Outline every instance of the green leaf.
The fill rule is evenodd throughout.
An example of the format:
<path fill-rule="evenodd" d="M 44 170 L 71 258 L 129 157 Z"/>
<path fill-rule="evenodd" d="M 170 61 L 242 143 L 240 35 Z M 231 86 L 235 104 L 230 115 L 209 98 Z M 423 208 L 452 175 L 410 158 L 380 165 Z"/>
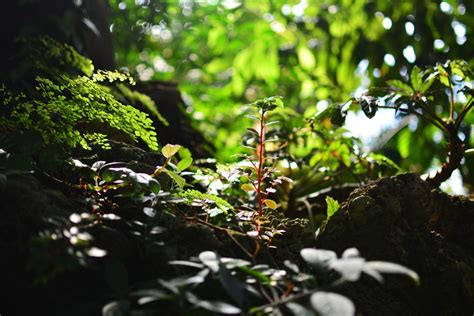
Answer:
<path fill-rule="evenodd" d="M 379 165 L 383 165 L 391 168 L 395 170 L 401 171 L 402 170 L 397 164 L 387 157 L 381 154 L 370 153 L 367 155 L 367 159 L 370 161 L 372 161 Z"/>
<path fill-rule="evenodd" d="M 265 205 L 271 209 L 275 210 L 278 207 L 276 202 L 273 200 L 269 199 L 265 199 L 264 201 Z"/>
<path fill-rule="evenodd" d="M 191 157 L 192 155 L 191 151 L 187 148 L 185 147 L 181 147 L 178 152 L 181 159 L 188 158 L 186 157 Z"/>
<path fill-rule="evenodd" d="M 173 156 L 178 152 L 181 147 L 180 145 L 166 144 L 162 149 L 162 153 L 165 158 L 169 158 Z"/>
<path fill-rule="evenodd" d="M 398 140 L 397 148 L 402 158 L 407 158 L 410 154 L 410 149 L 411 139 L 412 133 L 407 129 L 402 130 L 400 133 Z"/>
<path fill-rule="evenodd" d="M 421 87 L 419 91 L 422 93 L 426 92 L 432 85 L 435 81 L 436 79 L 436 75 L 437 74 L 433 73 L 426 78 Z"/>
<path fill-rule="evenodd" d="M 440 81 L 444 86 L 449 87 L 450 87 L 450 78 L 449 74 L 446 70 L 442 65 L 438 64 L 437 67 L 439 78 Z"/>
<path fill-rule="evenodd" d="M 181 172 L 188 168 L 192 163 L 193 162 L 193 158 L 191 157 L 187 157 L 179 161 L 179 162 L 176 167 L 178 172 Z"/>
<path fill-rule="evenodd" d="M 161 185 L 160 184 L 157 180 L 153 179 L 149 181 L 149 188 L 152 193 L 159 194 L 161 189 Z"/>
<path fill-rule="evenodd" d="M 414 92 L 412 88 L 407 84 L 399 80 L 390 80 L 386 82 L 391 86 L 393 87 L 397 90 L 403 94 L 407 95 L 411 95 Z"/>
<path fill-rule="evenodd" d="M 330 196 L 326 196 L 327 210 L 327 218 L 328 220 L 339 210 L 340 206 L 338 202 L 331 197 Z"/>
<path fill-rule="evenodd" d="M 170 178 L 174 180 L 174 181 L 182 190 L 186 183 L 185 179 L 176 173 L 165 168 L 163 170 Z"/>
<path fill-rule="evenodd" d="M 271 111 L 277 108 L 283 108 L 284 104 L 282 100 L 282 97 L 278 96 L 273 96 L 267 98 L 258 100 L 252 103 L 251 105 L 262 109 L 266 111 Z"/>
<path fill-rule="evenodd" d="M 412 70 L 410 76 L 411 83 L 413 88 L 415 91 L 419 91 L 421 90 L 423 81 L 422 80 L 422 75 L 419 68 L 415 65 Z"/>
<path fill-rule="evenodd" d="M 309 48 L 307 46 L 303 45 L 299 45 L 297 49 L 297 54 L 299 62 L 302 68 L 309 71 L 314 69 L 316 65 L 316 60 L 313 54 Z"/>
<path fill-rule="evenodd" d="M 247 274 L 254 277 L 259 280 L 263 283 L 265 284 L 269 284 L 271 281 L 270 277 L 259 271 L 246 266 L 239 266 L 238 268 L 245 272 Z"/>
<path fill-rule="evenodd" d="M 320 291 L 313 294 L 310 299 L 313 309 L 318 312 L 319 315 L 324 316 L 351 316 L 355 315 L 355 309 L 354 305 L 351 300 L 344 296 L 336 293 Z"/>
<path fill-rule="evenodd" d="M 251 192 L 255 191 L 255 190 L 254 186 L 248 183 L 246 183 L 242 185 L 241 188 L 243 190 L 247 192 Z"/>

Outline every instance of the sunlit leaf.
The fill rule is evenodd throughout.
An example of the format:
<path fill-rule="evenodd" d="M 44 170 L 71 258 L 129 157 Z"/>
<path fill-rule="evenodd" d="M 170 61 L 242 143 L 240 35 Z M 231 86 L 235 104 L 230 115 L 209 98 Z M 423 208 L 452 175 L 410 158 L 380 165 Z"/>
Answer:
<path fill-rule="evenodd" d="M 318 267 L 330 266 L 328 265 L 333 261 L 337 259 L 337 256 L 335 252 L 330 250 L 315 249 L 309 248 L 305 248 L 300 251 L 300 254 L 305 261 L 309 264 Z"/>
<path fill-rule="evenodd" d="M 193 162 L 193 158 L 191 157 L 186 157 L 179 161 L 179 162 L 176 167 L 178 172 L 181 172 L 188 168 L 192 163 Z"/>
<path fill-rule="evenodd" d="M 395 88 L 403 94 L 407 95 L 411 95 L 413 93 L 413 89 L 407 84 L 399 80 L 390 80 L 386 82 L 391 86 Z"/>
<path fill-rule="evenodd" d="M 328 220 L 338 211 L 340 206 L 338 201 L 335 200 L 331 197 L 330 196 L 326 196 L 327 210 L 327 218 Z"/>
<path fill-rule="evenodd" d="M 446 70 L 442 65 L 438 64 L 437 67 L 438 73 L 438 77 L 440 81 L 444 86 L 449 87 L 451 85 L 449 73 Z"/>
<path fill-rule="evenodd" d="M 411 83 L 414 90 L 416 91 L 420 91 L 422 87 L 422 75 L 418 66 L 415 65 L 412 70 L 410 76 Z"/>
<path fill-rule="evenodd" d="M 410 148 L 412 133 L 407 129 L 405 129 L 400 132 L 400 134 L 398 138 L 398 142 L 397 147 L 400 154 L 402 158 L 407 158 L 410 154 Z"/>
<path fill-rule="evenodd" d="M 432 85 L 435 82 L 436 78 L 436 74 L 434 73 L 432 73 L 425 79 L 421 86 L 420 91 L 421 93 L 425 93 Z"/>
<path fill-rule="evenodd" d="M 131 305 L 129 301 L 125 300 L 119 300 L 121 301 L 116 301 L 109 303 L 102 308 L 102 315 L 105 316 L 124 316 L 128 314 L 128 311 Z"/>
<path fill-rule="evenodd" d="M 241 188 L 243 190 L 247 192 L 251 192 L 255 191 L 255 190 L 254 186 L 248 183 L 246 183 L 242 185 Z"/>
<path fill-rule="evenodd" d="M 365 264 L 364 271 L 369 270 L 374 270 L 380 273 L 390 273 L 403 274 L 408 276 L 411 278 L 419 285 L 420 281 L 418 274 L 412 270 L 408 268 L 398 264 L 390 262 L 376 261 L 369 261 Z"/>
<path fill-rule="evenodd" d="M 296 303 L 290 302 L 286 304 L 286 306 L 291 313 L 296 316 L 313 316 L 315 315 L 314 312 L 313 312 L 302 305 Z"/>
<path fill-rule="evenodd" d="M 278 206 L 277 203 L 273 200 L 269 199 L 265 199 L 264 201 L 265 205 L 271 209 L 275 210 L 275 208 L 276 210 Z"/>
<path fill-rule="evenodd" d="M 307 46 L 303 45 L 299 45 L 297 49 L 297 53 L 299 62 L 302 68 L 306 70 L 313 70 L 316 65 L 316 60 L 313 54 L 309 48 Z"/>
<path fill-rule="evenodd" d="M 165 158 L 169 158 L 173 156 L 178 152 L 181 147 L 180 145 L 166 144 L 162 149 L 162 153 Z"/>
<path fill-rule="evenodd" d="M 209 251 L 204 251 L 199 254 L 199 258 L 203 264 L 205 264 L 212 271 L 216 273 L 219 271 L 219 257 L 215 252 Z"/>
<path fill-rule="evenodd" d="M 365 259 L 358 257 L 351 257 L 349 258 L 344 258 L 336 260 L 330 263 L 330 267 L 340 273 L 343 278 L 349 281 L 357 281 L 360 277 L 365 265 Z"/>
<path fill-rule="evenodd" d="M 350 316 L 355 315 L 355 307 L 351 300 L 344 296 L 336 293 L 326 292 L 320 291 L 313 294 L 310 299 L 313 309 L 318 312 L 319 315 L 324 316 Z"/>
<path fill-rule="evenodd" d="M 174 181 L 180 188 L 181 190 L 186 184 L 186 183 L 185 179 L 176 173 L 165 168 L 163 170 L 168 176 L 174 180 Z"/>

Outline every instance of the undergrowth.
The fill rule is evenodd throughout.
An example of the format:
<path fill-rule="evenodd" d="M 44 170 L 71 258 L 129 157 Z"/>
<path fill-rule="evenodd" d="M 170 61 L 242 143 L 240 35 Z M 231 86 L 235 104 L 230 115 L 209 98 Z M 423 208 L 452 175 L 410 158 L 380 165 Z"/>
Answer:
<path fill-rule="evenodd" d="M 126 73 L 93 70 L 91 62 L 78 54 L 69 46 L 60 44 L 49 38 L 24 41 L 25 49 L 21 54 L 29 67 L 23 76 L 33 80 L 7 79 L 1 89 L 3 102 L 0 128 L 6 135 L 1 138 L 0 165 L 0 191 L 10 177 L 19 171 L 13 164 L 15 156 L 29 154 L 33 163 L 24 170 L 44 177 L 67 189 L 72 198 L 81 202 L 81 209 L 65 217 L 48 217 L 45 229 L 31 240 L 29 263 L 34 275 L 34 284 L 48 285 L 58 278 L 81 267 L 93 269 L 102 266 L 107 258 L 125 262 L 136 260 L 142 264 L 173 258 L 174 277 L 168 278 L 158 272 L 141 275 L 118 291 L 104 294 L 103 315 L 147 314 L 163 310 L 170 313 L 195 312 L 233 314 L 353 315 L 356 309 L 349 298 L 334 292 L 342 283 L 357 281 L 363 272 L 381 282 L 383 273 L 402 273 L 419 282 L 417 273 L 394 263 L 364 260 L 355 248 L 346 250 L 339 259 L 333 251 L 307 248 L 293 250 L 301 254 L 301 258 L 290 258 L 278 264 L 268 257 L 292 238 L 300 239 L 303 231 L 312 237 L 322 221 L 330 221 L 342 202 L 329 196 L 342 185 L 359 185 L 375 178 L 402 170 L 392 161 L 381 154 L 362 152 L 360 140 L 348 135 L 342 125 L 346 109 L 339 104 L 304 120 L 295 111 L 283 107 L 282 97 L 272 97 L 257 101 L 246 108 L 255 124 L 247 129 L 243 145 L 251 151 L 235 164 L 219 164 L 212 160 L 193 160 L 189 150 L 177 144 L 158 144 L 159 137 L 152 128 L 153 119 L 168 124 L 149 97 L 132 90 L 126 85 L 135 83 Z M 380 107 L 390 107 L 404 115 L 413 114 L 423 117 L 442 130 L 449 141 L 448 161 L 431 181 L 435 186 L 458 165 L 466 148 L 456 134 L 472 106 L 472 90 L 467 83 L 470 71 L 461 62 L 451 62 L 422 72 L 416 68 L 412 72 L 410 84 L 395 80 L 380 96 L 367 96 L 351 101 L 372 118 Z M 37 152 L 48 146 L 57 146 L 67 152 L 67 177 L 55 178 L 42 170 L 36 155 L 14 146 L 16 137 L 30 132 L 40 137 Z M 111 150 L 110 140 L 146 145 L 154 155 L 153 165 L 143 163 L 139 172 L 130 161 L 105 161 L 94 155 L 78 158 L 78 147 L 94 154 L 96 149 Z M 238 257 L 222 256 L 214 249 L 190 249 L 188 257 L 166 246 L 188 233 L 191 226 L 201 228 L 204 235 Z M 429 109 L 438 100 L 432 88 L 436 79 L 451 92 L 447 119 Z M 463 91 L 471 97 L 461 107 L 453 103 L 452 83 L 465 84 Z M 133 101 L 148 105 L 152 118 L 133 107 Z M 113 246 L 116 241 L 127 245 L 137 257 L 123 255 L 121 247 Z M 41 255 L 48 250 L 57 255 L 45 258 Z M 128 272 L 123 268 L 117 278 Z M 118 99 L 132 102 L 128 106 Z M 457 75 L 456 83 L 449 75 Z"/>

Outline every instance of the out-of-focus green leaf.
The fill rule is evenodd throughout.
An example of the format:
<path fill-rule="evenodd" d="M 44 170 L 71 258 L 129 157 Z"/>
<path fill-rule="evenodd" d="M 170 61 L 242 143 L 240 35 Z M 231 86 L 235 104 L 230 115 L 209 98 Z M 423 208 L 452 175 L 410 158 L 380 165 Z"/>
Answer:
<path fill-rule="evenodd" d="M 407 84 L 399 80 L 388 80 L 387 83 L 403 94 L 407 95 L 411 95 L 413 93 L 413 89 Z"/>
<path fill-rule="evenodd" d="M 420 91 L 422 87 L 423 80 L 422 79 L 422 74 L 419 67 L 415 65 L 412 70 L 410 76 L 411 84 L 412 86 L 415 91 Z"/>

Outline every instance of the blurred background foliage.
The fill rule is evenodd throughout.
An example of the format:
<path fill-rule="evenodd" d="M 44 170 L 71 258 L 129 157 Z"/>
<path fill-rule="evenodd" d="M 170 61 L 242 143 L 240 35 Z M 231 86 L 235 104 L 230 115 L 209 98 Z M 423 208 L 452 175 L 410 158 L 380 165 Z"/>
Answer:
<path fill-rule="evenodd" d="M 417 1 L 308 0 L 216 1 L 185 1 L 111 0 L 112 20 L 111 29 L 114 39 L 117 64 L 123 66 L 143 80 L 175 80 L 186 97 L 186 110 L 209 139 L 214 140 L 218 158 L 229 161 L 240 149 L 242 127 L 248 125 L 241 105 L 269 95 L 283 95 L 286 106 L 308 117 L 334 103 L 343 102 L 360 95 L 370 86 L 383 86 L 385 81 L 402 77 L 407 78 L 414 65 L 425 66 L 452 59 L 465 59 L 472 66 L 474 49 L 469 40 L 474 28 L 472 2 L 431 0 Z M 424 172 L 443 161 L 443 140 L 436 128 L 421 123 L 415 118 L 396 119 L 393 110 L 374 117 L 375 124 L 359 114 L 349 114 L 347 128 L 363 139 L 366 151 L 381 150 L 406 170 Z M 472 112 L 463 131 L 463 139 L 472 139 Z M 464 161 L 464 180 L 472 176 L 473 160 Z"/>
<path fill-rule="evenodd" d="M 177 83 L 185 101 L 185 110 L 207 139 L 215 144 L 218 161 L 237 161 L 235 154 L 242 152 L 242 133 L 250 123 L 242 105 L 270 95 L 283 95 L 286 107 L 283 126 L 288 133 L 302 130 L 306 123 L 294 117 L 299 113 L 308 119 L 331 104 L 347 102 L 351 97 L 358 97 L 371 86 L 384 86 L 387 80 L 407 78 L 415 64 L 421 67 L 452 59 L 463 59 L 473 66 L 474 49 L 470 40 L 474 25 L 472 1 L 450 0 L 396 1 L 328 0 L 122 0 L 66 0 L 59 6 L 51 1 L 24 0 L 7 6 L 16 6 L 26 19 L 20 18 L 5 30 L 25 35 L 45 29 L 73 44 L 80 52 L 90 57 L 99 68 L 125 68 L 142 81 L 172 81 Z M 445 158 L 444 139 L 434 127 L 424 124 L 413 117 L 397 118 L 394 111 L 382 110 L 371 120 L 356 111 L 350 111 L 345 126 L 353 135 L 362 139 L 364 152 L 378 151 L 388 156 L 405 170 L 423 173 L 440 165 Z M 474 158 L 464 159 L 462 170 L 454 175 L 458 178 L 458 192 L 462 192 L 461 177 L 466 185 L 473 182 Z M 472 145 L 472 125 L 474 121 L 472 112 L 462 129 L 462 138 Z M 307 147 L 323 150 L 328 141 L 314 140 Z M 301 145 L 289 154 L 297 157 L 302 155 Z M 35 20 L 34 16 L 42 18 L 38 24 L 24 22 Z M 322 127 L 329 129 L 335 127 L 327 122 Z M 31 5 L 35 10 L 22 10 Z M 460 103 L 465 96 L 458 94 Z"/>

